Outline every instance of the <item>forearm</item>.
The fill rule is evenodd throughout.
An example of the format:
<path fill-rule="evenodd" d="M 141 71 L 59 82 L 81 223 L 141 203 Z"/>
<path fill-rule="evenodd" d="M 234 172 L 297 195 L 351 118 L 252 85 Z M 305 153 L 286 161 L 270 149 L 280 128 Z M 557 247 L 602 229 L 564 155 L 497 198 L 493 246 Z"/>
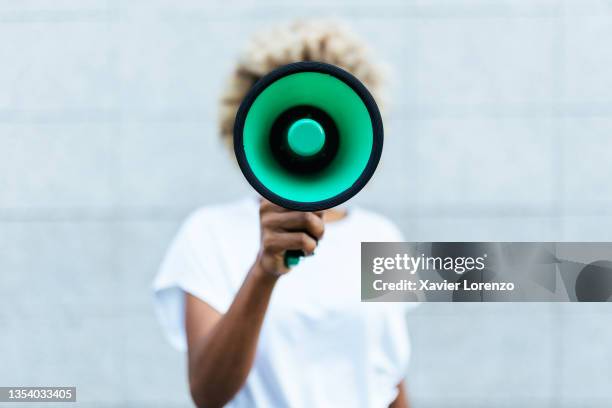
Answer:
<path fill-rule="evenodd" d="M 228 311 L 220 319 L 207 337 L 197 345 L 190 359 L 190 384 L 192 396 L 197 405 L 212 407 L 222 406 L 230 400 L 243 385 L 253 364 L 259 335 L 271 294 L 276 282 L 277 278 L 261 271 L 258 266 L 254 266 L 249 273 Z"/>
<path fill-rule="evenodd" d="M 398 394 L 396 398 L 391 404 L 388 408 L 408 408 L 410 407 L 407 396 L 407 392 L 404 384 L 404 380 L 398 384 Z"/>

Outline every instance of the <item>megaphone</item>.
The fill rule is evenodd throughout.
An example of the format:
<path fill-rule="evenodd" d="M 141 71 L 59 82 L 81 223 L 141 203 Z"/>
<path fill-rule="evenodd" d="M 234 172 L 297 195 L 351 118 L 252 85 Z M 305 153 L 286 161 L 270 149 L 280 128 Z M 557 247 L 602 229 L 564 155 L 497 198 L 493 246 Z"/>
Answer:
<path fill-rule="evenodd" d="M 380 113 L 373 97 L 363 84 L 348 72 L 334 65 L 318 62 L 297 62 L 277 68 L 260 79 L 249 91 L 237 111 L 234 128 L 234 150 L 240 169 L 249 183 L 261 196 L 278 205 L 289 209 L 303 211 L 317 211 L 335 207 L 357 194 L 371 178 L 379 162 L 383 144 L 383 126 Z M 287 251 L 286 262 L 288 266 L 296 264 L 301 251 Z"/>

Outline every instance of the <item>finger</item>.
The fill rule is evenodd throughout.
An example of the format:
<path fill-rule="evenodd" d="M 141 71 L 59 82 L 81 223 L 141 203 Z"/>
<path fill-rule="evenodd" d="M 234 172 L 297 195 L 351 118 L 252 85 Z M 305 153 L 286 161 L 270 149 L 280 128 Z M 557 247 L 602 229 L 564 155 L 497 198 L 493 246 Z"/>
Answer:
<path fill-rule="evenodd" d="M 302 232 L 288 232 L 284 233 L 277 233 L 267 238 L 266 250 L 270 251 L 270 253 L 276 254 L 288 250 L 299 250 L 303 251 L 305 255 L 309 255 L 313 254 L 317 246 L 316 240 L 306 233 Z"/>
<path fill-rule="evenodd" d="M 306 232 L 316 240 L 322 239 L 325 227 L 322 219 L 313 213 L 305 212 L 289 212 L 287 213 L 270 213 L 263 216 L 262 223 L 265 227 L 280 231 L 302 231 Z"/>
<path fill-rule="evenodd" d="M 264 198 L 262 198 L 260 202 L 260 214 L 263 214 L 269 212 L 290 212 L 291 210 L 285 208 L 276 204 L 275 204 L 268 200 Z"/>

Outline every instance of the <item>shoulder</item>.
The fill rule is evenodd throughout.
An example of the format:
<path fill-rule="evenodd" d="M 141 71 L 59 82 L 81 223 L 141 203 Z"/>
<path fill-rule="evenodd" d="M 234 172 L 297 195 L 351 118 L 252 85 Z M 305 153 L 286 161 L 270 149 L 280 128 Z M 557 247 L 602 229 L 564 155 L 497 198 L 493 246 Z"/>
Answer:
<path fill-rule="evenodd" d="M 234 247 L 244 248 L 244 241 L 251 241 L 253 226 L 257 227 L 257 219 L 251 214 L 257 212 L 257 206 L 255 200 L 245 200 L 216 205 L 205 206 L 196 210 L 187 217 L 180 227 L 169 247 L 162 262 L 155 284 L 156 289 L 168 287 L 179 282 L 181 287 L 186 291 L 195 294 L 199 293 L 202 284 L 208 282 L 209 286 L 219 287 L 225 285 L 220 283 L 228 273 L 217 273 L 221 271 L 228 272 L 227 259 L 235 253 Z M 244 227 L 238 227 L 235 223 L 238 223 Z M 211 284 L 212 280 L 217 283 Z"/>
<path fill-rule="evenodd" d="M 224 203 L 202 206 L 191 213 L 187 218 L 186 223 L 196 224 L 207 223 L 223 217 L 230 217 L 248 215 L 257 210 L 255 199 L 249 197 L 242 199 Z"/>
<path fill-rule="evenodd" d="M 206 231 L 212 233 L 221 223 L 225 227 L 234 222 L 241 223 L 253 219 L 253 215 L 257 215 L 257 205 L 255 199 L 251 197 L 247 197 L 239 200 L 225 203 L 203 206 L 197 209 L 187 216 L 180 229 L 180 233 L 188 235 L 198 234 Z"/>
<path fill-rule="evenodd" d="M 403 241 L 403 235 L 400 229 L 395 222 L 394 222 L 389 218 L 377 212 L 360 207 L 354 209 L 355 221 L 362 227 L 377 233 L 378 237 L 377 240 L 382 241 Z"/>

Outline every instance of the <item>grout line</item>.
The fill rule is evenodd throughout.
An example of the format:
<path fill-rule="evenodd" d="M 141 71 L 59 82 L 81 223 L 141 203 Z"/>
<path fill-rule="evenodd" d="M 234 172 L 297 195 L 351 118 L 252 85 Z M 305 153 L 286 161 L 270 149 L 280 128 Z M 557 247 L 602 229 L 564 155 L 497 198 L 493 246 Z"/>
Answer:
<path fill-rule="evenodd" d="M 309 14 L 318 15 L 339 15 L 344 18 L 385 19 L 460 19 L 505 18 L 530 18 L 534 19 L 559 17 L 560 12 L 557 6 L 530 7 L 519 10 L 490 3 L 453 7 L 451 3 L 434 6 L 421 4 L 391 3 L 373 6 L 367 4 L 356 6 L 348 2 L 338 5 L 330 5 L 326 2 L 297 5 L 289 5 L 284 2 L 271 2 L 249 7 L 228 8 L 226 5 L 217 7 L 208 5 L 198 7 L 190 6 L 177 9 L 165 7 L 153 9 L 148 8 L 143 18 L 142 7 L 131 12 L 120 3 L 113 7 L 106 6 L 101 8 L 52 10 L 48 9 L 28 10 L 13 10 L 0 12 L 0 23 L 30 23 L 35 22 L 60 23 L 102 21 L 140 20 L 194 22 L 235 22 L 251 19 L 268 21 L 278 18 L 287 18 L 291 15 Z"/>
<path fill-rule="evenodd" d="M 414 103 L 396 104 L 390 122 L 421 120 L 443 118 L 456 118 L 460 119 L 483 118 L 535 119 L 554 118 L 612 118 L 612 102 L 587 102 L 573 103 L 552 101 L 537 103 L 504 103 L 486 102 L 469 104 L 461 103 L 422 103 L 418 101 Z M 169 109 L 123 109 L 119 108 L 103 109 L 60 109 L 56 110 L 34 109 L 0 109 L 0 123 L 41 124 L 108 123 L 209 123 L 215 120 L 208 108 L 192 109 L 177 107 Z"/>
<path fill-rule="evenodd" d="M 190 213 L 200 207 L 200 205 L 188 205 L 179 207 L 162 206 L 104 207 L 28 208 L 0 208 L 0 222 L 113 222 L 146 221 L 181 221 Z M 541 218 L 560 219 L 570 217 L 593 217 L 612 216 L 612 206 L 601 203 L 593 203 L 592 207 L 582 206 L 582 210 L 566 211 L 561 215 L 548 206 L 532 207 L 509 206 L 501 207 L 493 203 L 486 205 L 476 203 L 468 204 L 416 208 L 411 206 L 390 208 L 382 207 L 379 211 L 389 213 L 396 211 L 409 210 L 402 213 L 401 218 L 407 220 L 430 219 L 444 219 L 448 218 L 461 219 L 515 218 Z"/>
<path fill-rule="evenodd" d="M 565 147 L 564 140 L 565 133 L 564 122 L 566 115 L 564 115 L 560 118 L 552 122 L 552 130 L 554 137 L 552 141 L 552 147 L 553 166 L 552 170 L 554 175 L 553 184 L 553 189 L 556 199 L 553 205 L 553 214 L 563 220 L 565 215 L 564 206 L 564 195 L 563 191 L 565 183 L 564 168 L 565 163 L 564 152 Z M 566 45 L 565 34 L 565 17 L 563 12 L 563 18 L 557 20 L 555 30 L 558 35 L 554 36 L 553 49 L 553 63 L 554 69 L 552 74 L 554 75 L 553 86 L 553 95 L 556 101 L 562 100 L 564 92 L 565 52 Z M 559 239 L 564 239 L 565 222 L 560 222 L 558 228 Z M 564 106 L 563 104 L 553 104 L 552 108 L 555 113 L 557 105 Z M 562 4 L 562 11 L 565 12 L 565 1 Z"/>
<path fill-rule="evenodd" d="M 59 24 L 87 22 L 128 22 L 141 21 L 195 23 L 238 23 L 246 20 L 266 22 L 271 20 L 286 19 L 296 15 L 315 16 L 335 16 L 346 19 L 389 20 L 415 20 L 516 19 L 547 19 L 563 17 L 562 9 L 556 5 L 523 8 L 518 10 L 490 3 L 485 3 L 453 7 L 452 3 L 447 3 L 436 6 L 421 4 L 406 5 L 401 3 L 371 6 L 367 5 L 355 6 L 348 3 L 339 6 L 320 4 L 298 6 L 272 2 L 255 7 L 230 9 L 226 6 L 218 7 L 213 6 L 174 8 L 158 8 L 152 12 L 149 8 L 145 14 L 140 10 L 123 8 L 121 3 L 113 7 L 55 10 L 45 9 L 0 11 L 0 24 L 54 23 Z M 603 14 L 595 14 L 585 10 L 579 17 L 601 17 Z"/>
<path fill-rule="evenodd" d="M 563 317 L 560 312 L 561 306 L 551 303 L 551 321 L 553 333 L 551 341 L 551 388 L 549 407 L 555 408 L 561 405 L 562 379 L 563 358 L 564 354 L 563 345 Z M 565 117 L 553 122 L 554 130 L 557 136 L 553 155 L 557 169 L 554 188 L 557 198 L 554 209 L 556 214 L 562 222 L 560 222 L 559 231 L 561 240 L 566 239 L 566 221 L 567 212 L 565 200 L 565 151 L 566 147 L 565 140 L 566 129 L 565 124 Z M 562 100 L 565 92 L 565 79 L 566 61 L 565 54 L 567 45 L 566 36 L 566 24 L 567 2 L 562 0 L 562 19 L 558 21 L 558 35 L 554 47 L 555 70 L 554 93 L 556 100 Z"/>
<path fill-rule="evenodd" d="M 102 23 L 110 21 L 116 21 L 120 16 L 112 10 L 101 8 L 99 9 L 44 10 L 4 11 L 0 12 L 0 24 L 16 24 L 39 23 L 80 23 L 84 22 L 95 23 Z"/>
<path fill-rule="evenodd" d="M 543 19 L 558 18 L 563 16 L 563 9 L 557 1 L 524 8 L 510 7 L 499 3 L 483 2 L 472 4 L 455 5 L 451 2 L 436 5 L 414 2 L 408 4 L 401 2 L 378 3 L 374 6 L 367 4 L 355 5 L 348 2 L 337 5 L 330 5 L 326 2 L 313 2 L 313 4 L 291 5 L 279 1 L 233 8 L 207 5 L 181 7 L 133 8 L 126 7 L 120 2 L 108 2 L 104 7 L 66 9 L 60 10 L 42 9 L 20 10 L 6 10 L 0 12 L 0 24 L 39 23 L 67 23 L 115 21 L 119 22 L 148 21 L 161 22 L 200 23 L 204 22 L 215 23 L 240 22 L 246 20 L 258 20 L 264 22 L 282 18 L 286 19 L 293 15 L 306 15 L 319 16 L 323 14 L 352 19 L 410 20 L 439 19 Z M 588 8 L 584 13 L 579 13 L 581 17 L 598 17 L 602 14 L 592 14 Z"/>

